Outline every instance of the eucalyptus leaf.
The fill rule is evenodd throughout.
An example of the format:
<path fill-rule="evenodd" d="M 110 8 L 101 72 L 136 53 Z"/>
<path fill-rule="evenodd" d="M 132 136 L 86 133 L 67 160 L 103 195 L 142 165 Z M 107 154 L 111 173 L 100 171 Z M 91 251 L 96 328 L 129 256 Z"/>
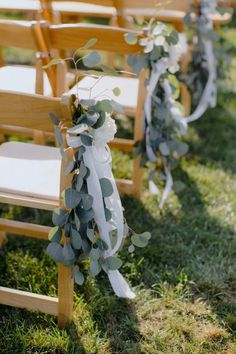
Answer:
<path fill-rule="evenodd" d="M 166 142 L 162 142 L 161 144 L 160 142 L 159 148 L 162 155 L 167 156 L 170 154 L 170 150 Z"/>
<path fill-rule="evenodd" d="M 109 270 L 115 270 L 119 269 L 122 265 L 122 261 L 119 258 L 111 256 L 105 259 L 105 263 L 107 264 Z"/>
<path fill-rule="evenodd" d="M 92 242 L 94 242 L 95 239 L 94 230 L 89 228 L 87 230 L 87 234 L 86 232 L 88 239 Z"/>
<path fill-rule="evenodd" d="M 91 209 L 93 204 L 93 198 L 92 196 L 88 194 L 83 193 L 81 194 L 82 200 L 82 204 L 84 209 L 87 210 Z"/>
<path fill-rule="evenodd" d="M 63 260 L 62 247 L 59 243 L 55 242 L 51 242 L 48 246 L 47 249 L 47 253 L 50 257 L 51 258 L 56 262 L 62 262 Z"/>
<path fill-rule="evenodd" d="M 100 252 L 98 248 L 92 248 L 90 252 L 90 258 L 95 261 L 97 261 L 100 257 Z"/>
<path fill-rule="evenodd" d="M 77 264 L 74 268 L 74 279 L 76 284 L 81 286 L 84 282 L 84 275 L 81 273 L 78 265 Z"/>
<path fill-rule="evenodd" d="M 72 188 L 70 188 L 65 190 L 65 204 L 66 208 L 71 209 L 73 209 L 80 203 L 81 199 L 81 194 L 76 190 Z"/>
<path fill-rule="evenodd" d="M 90 135 L 85 134 L 81 134 L 80 136 L 82 143 L 86 146 L 91 146 L 92 144 L 93 139 L 92 138 Z"/>
<path fill-rule="evenodd" d="M 54 113 L 50 113 L 50 117 L 54 125 L 58 126 L 60 124 L 60 120 L 58 119 Z"/>
<path fill-rule="evenodd" d="M 63 141 L 61 133 L 59 128 L 57 127 L 59 126 L 55 126 L 54 131 L 57 141 L 57 142 L 59 146 L 63 144 Z"/>
<path fill-rule="evenodd" d="M 96 243 L 98 247 L 101 251 L 105 251 L 108 250 L 108 247 L 106 243 L 102 239 L 98 238 L 96 241 Z"/>
<path fill-rule="evenodd" d="M 101 269 L 101 267 L 99 263 L 97 262 L 99 261 L 96 261 L 92 260 L 90 264 L 90 266 L 89 271 L 92 276 L 96 276 L 100 273 Z"/>
<path fill-rule="evenodd" d="M 66 166 L 65 171 L 64 170 L 65 175 L 69 175 L 74 169 L 75 165 L 74 161 L 69 161 L 68 165 Z"/>
<path fill-rule="evenodd" d="M 138 40 L 138 36 L 137 33 L 132 32 L 128 32 L 130 33 L 126 33 L 125 36 L 124 34 L 125 40 L 128 44 L 133 45 L 137 44 Z"/>
<path fill-rule="evenodd" d="M 69 214 L 66 210 L 58 208 L 53 211 L 52 221 L 55 226 L 59 226 L 61 227 L 65 225 L 68 219 L 69 215 Z"/>
<path fill-rule="evenodd" d="M 133 234 L 131 238 L 131 240 L 134 246 L 141 248 L 143 248 L 147 246 L 148 244 L 149 239 L 150 241 L 151 236 L 149 232 L 145 232 L 142 234 Z"/>
<path fill-rule="evenodd" d="M 102 194 L 104 198 L 106 197 L 110 197 L 113 193 L 113 187 L 111 181 L 107 178 L 102 178 L 99 180 L 102 192 Z"/>
<path fill-rule="evenodd" d="M 82 241 L 80 233 L 76 230 L 72 228 L 71 231 L 71 241 L 73 248 L 78 250 L 81 249 L 82 245 Z"/>
<path fill-rule="evenodd" d="M 70 243 L 65 243 L 63 247 L 62 252 L 64 262 L 63 263 L 67 265 L 69 265 L 73 263 L 75 259 L 75 254 L 72 248 Z"/>
<path fill-rule="evenodd" d="M 84 65 L 90 68 L 91 67 L 93 67 L 99 64 L 101 60 L 101 57 L 99 53 L 95 51 L 92 51 L 92 52 L 88 54 L 88 55 L 83 58 L 83 61 Z"/>
<path fill-rule="evenodd" d="M 62 235 L 62 231 L 60 227 L 56 226 L 52 228 L 49 233 L 48 237 L 51 242 L 57 242 L 59 243 L 61 239 Z"/>
<path fill-rule="evenodd" d="M 112 90 L 114 95 L 116 96 L 120 96 L 121 92 L 120 88 L 118 87 L 114 87 L 116 88 L 112 88 L 114 89 Z"/>

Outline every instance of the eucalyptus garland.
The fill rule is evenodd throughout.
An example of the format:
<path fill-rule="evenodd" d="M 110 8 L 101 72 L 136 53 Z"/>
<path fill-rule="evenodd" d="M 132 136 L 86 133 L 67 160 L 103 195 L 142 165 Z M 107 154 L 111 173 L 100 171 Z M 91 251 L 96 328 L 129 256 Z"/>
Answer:
<path fill-rule="evenodd" d="M 193 121 L 197 119 L 210 107 L 214 108 L 216 106 L 217 98 L 217 87 L 218 79 L 225 78 L 226 66 L 230 64 L 230 58 L 224 49 L 222 43 L 222 39 L 219 34 L 214 28 L 213 22 L 210 15 L 218 14 L 219 15 L 231 10 L 229 9 L 219 7 L 219 0 L 200 0 L 198 8 L 196 8 L 193 4 L 185 17 L 185 26 L 189 29 L 191 38 L 190 42 L 190 46 L 192 50 L 192 57 L 191 62 L 188 66 L 188 70 L 186 74 L 182 76 L 190 90 L 194 106 L 204 105 L 204 110 L 194 117 L 188 120 Z"/>
<path fill-rule="evenodd" d="M 144 38 L 140 39 L 134 34 L 127 33 L 126 40 L 131 45 L 139 42 L 144 48 L 144 54 L 140 56 L 130 56 L 127 63 L 132 67 L 134 72 L 138 74 L 142 68 L 148 69 L 149 75 L 147 85 L 147 94 L 144 113 L 145 117 L 145 135 L 143 140 L 137 144 L 135 152 L 135 157 L 141 154 L 141 166 L 147 166 L 149 170 L 149 188 L 152 194 L 159 195 L 159 190 L 157 184 L 157 179 L 165 181 L 165 188 L 160 201 L 160 206 L 162 207 L 173 186 L 180 189 L 184 185 L 180 182 L 173 183 L 171 171 L 176 167 L 180 158 L 186 154 L 188 150 L 188 145 L 182 140 L 187 132 L 187 124 L 184 118 L 184 110 L 182 106 L 179 102 L 180 90 L 179 83 L 176 77 L 176 73 L 179 69 L 179 61 L 183 53 L 187 52 L 187 44 L 184 36 L 162 23 L 151 20 L 148 26 L 144 31 Z"/>
<path fill-rule="evenodd" d="M 51 242 L 48 246 L 47 251 L 49 255 L 54 261 L 63 263 L 66 267 L 73 267 L 74 278 L 76 283 L 81 286 L 84 282 L 86 268 L 89 268 L 89 274 L 96 277 L 102 270 L 107 274 L 114 291 L 120 297 L 132 298 L 135 296 L 118 270 L 122 265 L 122 261 L 116 254 L 125 246 L 130 254 L 134 252 L 136 248 L 146 247 L 151 236 L 148 232 L 137 234 L 129 228 L 123 215 L 123 209 L 120 198 L 111 169 L 111 155 L 107 143 L 113 140 L 116 130 L 116 125 L 112 116 L 119 106 L 115 101 L 108 99 L 99 100 L 91 98 L 79 101 L 77 96 L 73 96 L 72 111 L 72 126 L 66 130 L 66 137 L 68 146 L 73 148 L 73 159 L 68 160 L 64 148 L 61 131 L 66 129 L 52 112 L 51 117 L 55 126 L 55 133 L 63 158 L 66 162 L 65 175 L 72 175 L 72 183 L 70 187 L 62 192 L 62 196 L 64 207 L 56 209 L 53 213 L 52 219 L 54 226 L 50 231 L 49 238 Z M 98 54 L 86 55 L 85 62 L 91 65 L 98 61 Z M 118 87 L 112 90 L 118 95 Z M 55 60 L 50 65 L 58 64 Z M 97 77 L 102 73 L 96 72 Z M 94 39 L 89 42 L 94 44 Z"/>

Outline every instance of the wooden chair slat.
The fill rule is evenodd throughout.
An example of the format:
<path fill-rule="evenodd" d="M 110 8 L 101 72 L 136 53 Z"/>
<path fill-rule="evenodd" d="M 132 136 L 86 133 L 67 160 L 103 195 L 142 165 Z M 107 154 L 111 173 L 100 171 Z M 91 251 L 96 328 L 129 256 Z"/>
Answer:
<path fill-rule="evenodd" d="M 41 312 L 57 316 L 58 314 L 58 298 L 54 297 L 47 296 L 14 289 L 10 289 L 5 287 L 0 287 L 0 298 L 1 304 L 9 306 L 17 307 L 32 310 Z"/>

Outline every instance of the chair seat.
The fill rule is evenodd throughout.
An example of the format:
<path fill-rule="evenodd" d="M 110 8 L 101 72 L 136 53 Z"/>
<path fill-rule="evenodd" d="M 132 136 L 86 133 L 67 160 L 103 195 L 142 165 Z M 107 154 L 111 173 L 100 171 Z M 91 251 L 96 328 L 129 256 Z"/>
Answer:
<path fill-rule="evenodd" d="M 146 18 L 150 18 L 155 17 L 157 20 L 165 22 L 183 22 L 186 14 L 186 12 L 184 11 L 168 9 L 164 9 L 159 11 L 154 12 L 153 8 L 140 9 L 136 8 L 138 9 L 128 9 L 124 12 L 128 16 L 135 16 L 140 15 Z M 222 15 L 218 14 L 214 14 L 210 15 L 211 18 L 216 25 L 223 25 L 228 23 L 232 20 L 232 16 L 230 13 L 226 13 Z"/>
<path fill-rule="evenodd" d="M 112 99 L 116 101 L 124 107 L 127 112 L 132 112 L 132 113 L 136 111 L 138 96 L 139 80 L 135 78 L 105 76 L 99 80 L 99 82 L 95 85 L 97 79 L 87 76 L 81 80 L 78 84 L 78 91 L 80 99 L 96 98 L 96 100 L 107 99 Z M 118 96 L 115 96 L 112 91 L 115 87 L 119 87 L 122 93 Z M 75 94 L 78 92 L 75 85 L 69 92 Z M 91 96 L 90 98 L 90 90 L 92 87 Z"/>
<path fill-rule="evenodd" d="M 50 200 L 59 200 L 60 186 L 60 178 L 61 158 L 59 148 L 31 144 L 18 142 L 8 142 L 2 144 L 0 147 L 0 192 L 9 193 L 23 196 L 40 198 Z"/>
<path fill-rule="evenodd" d="M 20 65 L 6 66 L 0 68 L 0 90 L 5 90 L 21 92 L 31 94 L 35 94 L 36 74 L 36 68 Z M 44 73 L 44 95 L 50 96 L 52 92 L 50 84 L 46 73 Z"/>
<path fill-rule="evenodd" d="M 65 2 L 61 1 L 63 2 L 57 2 L 53 3 L 53 9 L 65 15 L 69 15 L 88 16 L 93 15 L 99 17 L 106 17 L 108 18 L 116 15 L 116 9 L 113 7 L 83 3 L 83 2 L 78 3 L 74 2 Z"/>
<path fill-rule="evenodd" d="M 0 12 L 8 12 L 6 11 L 13 12 L 36 12 L 40 10 L 40 2 L 36 0 L 6 0 L 0 0 Z"/>

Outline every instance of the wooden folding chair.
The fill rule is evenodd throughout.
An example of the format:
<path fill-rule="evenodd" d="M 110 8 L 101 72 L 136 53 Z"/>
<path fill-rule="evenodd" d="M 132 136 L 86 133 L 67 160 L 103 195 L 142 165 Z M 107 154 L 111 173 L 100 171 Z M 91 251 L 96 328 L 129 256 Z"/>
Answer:
<path fill-rule="evenodd" d="M 33 20 L 33 19 L 37 21 L 40 10 L 40 4 L 38 0 L 6 0 L 0 0 L 0 13 L 6 14 L 5 13 L 11 14 L 22 15 L 25 20 L 26 19 Z"/>
<path fill-rule="evenodd" d="M 195 5 L 197 10 L 199 4 L 199 0 L 148 0 L 144 1 L 142 0 L 114 0 L 115 6 L 117 10 L 117 18 L 118 24 L 122 27 L 126 27 L 130 25 L 130 23 L 127 19 L 130 17 L 134 17 L 139 15 L 147 19 L 154 18 L 162 22 L 167 22 L 173 24 L 177 30 L 181 32 L 184 31 L 184 20 L 186 13 L 189 11 L 191 3 Z M 233 17 L 229 13 L 222 15 L 217 15 L 213 14 L 211 16 L 216 27 L 229 23 Z"/>
<path fill-rule="evenodd" d="M 71 186 L 71 178 L 64 175 L 65 162 L 61 160 L 59 148 L 16 142 L 8 142 L 0 145 L 0 203 L 15 205 L 51 211 L 61 205 L 60 197 L 62 190 Z M 21 126 L 27 129 L 37 129 L 47 132 L 52 132 L 54 128 L 49 116 L 51 111 L 63 122 L 71 127 L 71 111 L 70 96 L 65 96 L 61 99 L 14 92 L 0 91 L 0 124 L 9 124 L 13 126 Z M 73 280 L 71 268 L 67 268 L 60 264 L 58 268 L 58 298 L 7 288 L 0 286 L 0 303 L 5 305 L 34 310 L 58 316 L 58 321 L 61 326 L 68 324 L 72 319 L 73 301 Z M 0 218 L 0 233 L 2 237 L 6 233 L 47 240 L 50 228 L 45 226 L 4 219 Z M 66 154 L 74 153 L 72 149 L 65 147 Z"/>
<path fill-rule="evenodd" d="M 51 23 L 55 24 L 73 22 L 73 23 L 80 22 L 87 17 L 99 18 L 108 19 L 111 25 L 112 20 L 116 14 L 116 10 L 114 6 L 113 0 L 84 0 L 86 1 L 76 0 L 69 1 L 63 0 L 40 0 L 41 8 L 42 18 Z"/>
<path fill-rule="evenodd" d="M 48 63 L 51 59 L 50 53 L 45 50 L 44 43 L 41 34 L 40 23 L 28 21 L 0 20 L 0 45 L 6 47 L 14 47 L 31 50 L 35 52 L 36 60 L 36 67 L 23 65 L 4 65 L 0 67 L 0 89 L 33 94 L 43 94 L 47 96 L 57 96 L 57 80 L 58 74 L 64 65 L 60 64 L 58 68 L 50 68 L 46 71 L 43 70 L 42 66 Z M 0 126 L 0 133 L 3 134 L 30 137 L 34 138 L 35 142 L 41 143 L 45 140 L 55 138 L 50 135 L 34 130 L 12 127 L 8 125 L 6 126 Z M 67 85 L 74 83 L 74 75 L 68 72 L 67 77 Z"/>
<path fill-rule="evenodd" d="M 92 38 L 97 38 L 97 42 L 91 49 L 122 54 L 124 55 L 141 53 L 144 49 L 138 45 L 132 46 L 126 43 L 124 37 L 128 30 L 106 26 L 84 24 L 70 25 L 50 25 L 45 24 L 42 29 L 48 51 L 55 49 L 60 50 L 74 50 L 83 46 L 86 42 Z M 116 139 L 110 146 L 131 153 L 134 149 L 135 142 L 142 139 L 144 130 L 143 113 L 143 109 L 145 98 L 145 84 L 146 72 L 144 69 L 138 78 L 107 76 L 96 82 L 92 94 L 95 96 L 100 93 L 109 89 L 108 95 L 122 105 L 125 109 L 126 114 L 134 117 L 134 135 L 132 140 L 128 139 Z M 118 181 L 118 186 L 121 192 L 135 196 L 139 199 L 142 187 L 140 162 L 139 158 L 133 160 L 133 168 L 132 181 L 124 180 Z M 92 87 L 95 83 L 94 79 L 90 77 L 84 77 L 78 84 L 78 90 L 80 99 L 84 99 L 89 98 L 89 93 L 87 89 Z M 118 98 L 112 93 L 112 89 L 119 86 L 121 90 L 121 94 Z M 75 86 L 71 91 L 76 94 L 77 90 Z"/>

